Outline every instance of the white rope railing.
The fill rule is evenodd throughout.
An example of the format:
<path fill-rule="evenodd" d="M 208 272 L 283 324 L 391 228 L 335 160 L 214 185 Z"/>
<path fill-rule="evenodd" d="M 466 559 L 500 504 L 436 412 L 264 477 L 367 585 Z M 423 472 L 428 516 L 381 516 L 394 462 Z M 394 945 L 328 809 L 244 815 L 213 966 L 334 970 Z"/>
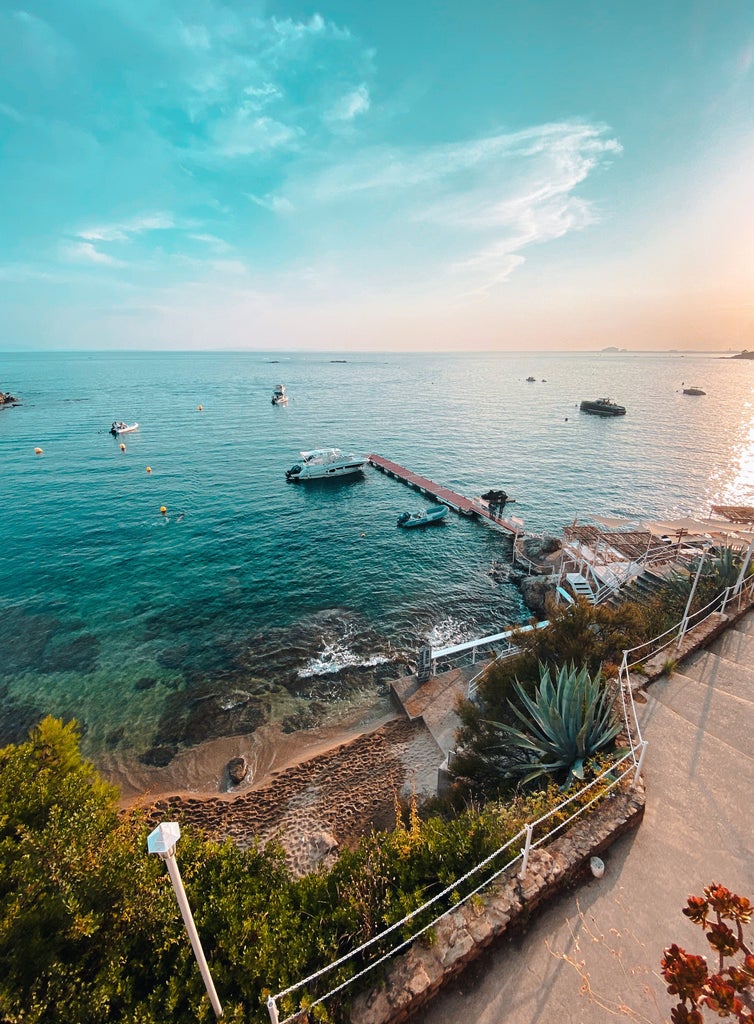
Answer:
<path fill-rule="evenodd" d="M 638 784 L 648 744 L 642 735 L 630 679 L 630 668 L 639 663 L 629 661 L 629 656 L 650 646 L 654 655 L 671 644 L 684 624 L 680 623 L 652 640 L 624 651 L 618 677 L 622 711 L 629 747 L 627 752 L 592 780 L 534 821 L 525 825 L 518 833 L 459 878 L 399 920 L 348 953 L 300 981 L 269 997 L 267 1003 L 271 1024 L 289 1024 L 301 1016 L 302 1008 L 280 1021 L 277 1002 L 313 983 L 366 951 L 412 921 L 453 892 L 507 850 L 517 841 L 525 837 L 524 849 L 469 892 L 410 936 L 350 977 L 307 1004 L 307 1010 L 324 1002 L 409 946 L 428 930 L 495 880 L 518 861 L 522 862 L 520 877 L 525 875 L 531 850 L 540 847 L 615 788 L 633 772 L 632 786 Z M 736 596 L 741 606 L 745 593 L 750 601 L 754 596 L 754 576 L 725 590 L 691 617 L 706 612 L 702 622 Z M 533 842 L 534 831 L 573 802 L 582 798 L 594 787 L 606 779 L 608 783 L 566 819 L 556 824 Z M 658 648 L 655 644 L 667 636 L 671 638 Z M 615 771 L 623 763 L 626 767 L 616 776 Z"/>

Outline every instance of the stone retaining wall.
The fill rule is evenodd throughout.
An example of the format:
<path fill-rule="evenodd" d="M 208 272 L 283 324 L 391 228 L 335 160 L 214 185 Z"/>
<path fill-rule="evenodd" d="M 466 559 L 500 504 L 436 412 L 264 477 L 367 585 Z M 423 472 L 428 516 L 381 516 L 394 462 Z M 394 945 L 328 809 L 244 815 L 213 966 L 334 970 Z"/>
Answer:
<path fill-rule="evenodd" d="M 522 880 L 515 874 L 503 882 L 496 882 L 488 893 L 454 910 L 435 927 L 433 944 L 427 945 L 418 939 L 406 953 L 394 960 L 383 983 L 356 998 L 351 1011 L 351 1024 L 401 1024 L 494 942 L 525 928 L 531 915 L 540 906 L 576 882 L 588 872 L 590 858 L 603 852 L 624 833 L 638 826 L 644 814 L 645 800 L 644 788 L 641 780 L 636 788 L 614 793 L 547 846 L 531 851 L 526 877 Z"/>

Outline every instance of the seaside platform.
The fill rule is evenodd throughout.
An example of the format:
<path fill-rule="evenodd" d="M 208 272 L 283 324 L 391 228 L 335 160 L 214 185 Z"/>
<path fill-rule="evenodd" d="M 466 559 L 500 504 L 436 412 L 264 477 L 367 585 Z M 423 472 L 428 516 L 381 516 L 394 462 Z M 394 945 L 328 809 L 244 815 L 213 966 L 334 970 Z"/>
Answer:
<path fill-rule="evenodd" d="M 446 505 L 454 511 L 462 515 L 481 518 L 500 531 L 508 533 L 516 537 L 524 532 L 523 521 L 515 517 L 506 517 L 493 513 L 487 501 L 481 498 L 468 498 L 377 454 L 366 455 L 369 464 L 387 475 L 404 483 L 433 499 Z"/>

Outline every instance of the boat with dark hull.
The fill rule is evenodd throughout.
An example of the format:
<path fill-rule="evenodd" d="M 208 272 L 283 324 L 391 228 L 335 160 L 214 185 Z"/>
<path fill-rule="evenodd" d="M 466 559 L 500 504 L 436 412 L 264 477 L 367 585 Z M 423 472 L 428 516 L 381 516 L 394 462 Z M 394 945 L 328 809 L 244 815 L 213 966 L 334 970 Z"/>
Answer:
<path fill-rule="evenodd" d="M 438 504 L 430 507 L 421 512 L 411 513 L 405 512 L 397 519 L 397 526 L 404 528 L 416 528 L 438 523 L 446 516 L 448 509 L 445 505 Z"/>
<path fill-rule="evenodd" d="M 693 387 L 683 387 L 683 394 L 687 395 L 696 396 L 703 396 L 707 394 L 702 388 L 691 386 Z"/>
<path fill-rule="evenodd" d="M 580 403 L 580 410 L 584 412 L 599 416 L 608 417 L 622 416 L 626 414 L 626 408 L 616 403 L 611 398 L 601 398 L 594 400 L 585 400 Z"/>

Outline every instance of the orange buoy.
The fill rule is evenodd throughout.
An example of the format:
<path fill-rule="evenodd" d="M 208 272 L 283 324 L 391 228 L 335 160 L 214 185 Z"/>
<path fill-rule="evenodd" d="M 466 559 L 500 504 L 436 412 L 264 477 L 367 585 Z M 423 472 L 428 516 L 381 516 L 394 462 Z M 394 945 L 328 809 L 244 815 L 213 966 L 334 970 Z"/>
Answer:
<path fill-rule="evenodd" d="M 202 411 L 203 407 L 200 403 L 198 406 L 198 411 Z"/>
<path fill-rule="evenodd" d="M 39 455 L 43 454 L 43 449 L 40 447 L 35 447 L 34 451 L 36 455 Z"/>
<path fill-rule="evenodd" d="M 165 515 L 167 513 L 167 509 L 164 505 L 160 507 L 160 510 L 161 514 Z"/>
<path fill-rule="evenodd" d="M 151 474 L 152 471 L 151 466 L 147 466 L 146 468 L 146 472 L 147 474 Z"/>
<path fill-rule="evenodd" d="M 126 446 L 123 442 L 122 444 L 121 442 L 120 447 L 121 452 L 125 452 L 126 450 Z"/>

